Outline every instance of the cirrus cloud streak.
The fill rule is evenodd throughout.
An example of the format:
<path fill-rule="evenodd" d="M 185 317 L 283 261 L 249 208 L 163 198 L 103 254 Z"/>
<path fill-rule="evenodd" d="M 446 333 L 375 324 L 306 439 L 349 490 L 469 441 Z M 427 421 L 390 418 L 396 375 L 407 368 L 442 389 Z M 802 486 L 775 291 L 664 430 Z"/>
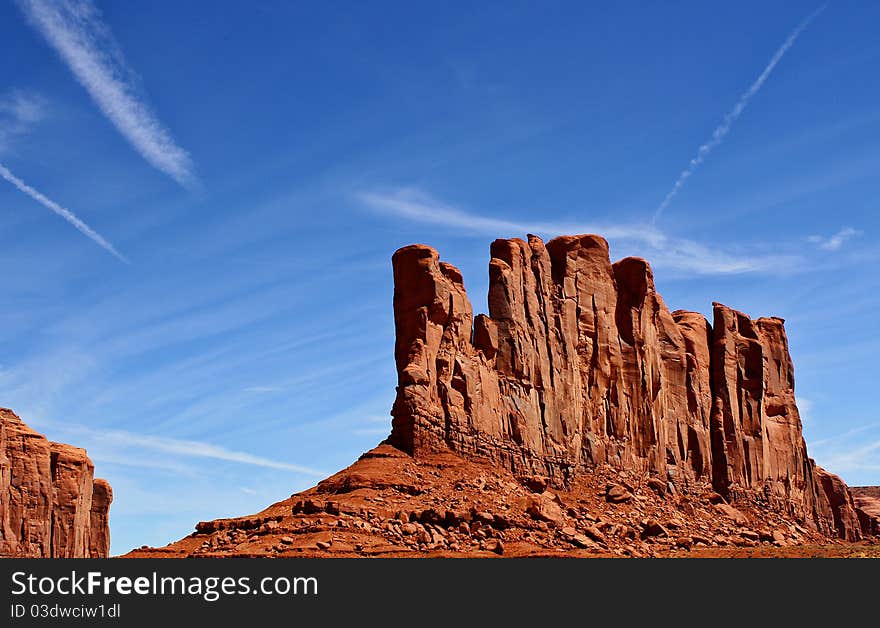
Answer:
<path fill-rule="evenodd" d="M 101 111 L 140 155 L 155 168 L 169 176 L 184 187 L 195 187 L 197 183 L 190 154 L 178 145 L 139 93 L 132 71 L 126 64 L 120 49 L 107 25 L 102 21 L 100 11 L 90 0 L 17 0 L 28 20 L 58 54 Z"/>

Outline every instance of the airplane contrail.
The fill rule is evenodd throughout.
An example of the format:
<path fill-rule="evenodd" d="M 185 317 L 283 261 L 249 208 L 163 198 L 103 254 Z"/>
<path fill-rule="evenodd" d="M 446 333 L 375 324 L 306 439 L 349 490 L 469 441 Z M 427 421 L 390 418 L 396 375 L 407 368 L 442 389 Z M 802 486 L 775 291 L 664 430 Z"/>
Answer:
<path fill-rule="evenodd" d="M 0 177 L 8 181 L 22 192 L 26 194 L 67 221 L 83 234 L 124 263 L 129 263 L 129 260 L 116 250 L 114 246 L 80 219 L 72 212 L 53 201 L 17 177 L 6 167 L 0 164 Z"/>
<path fill-rule="evenodd" d="M 86 90 L 101 111 L 140 155 L 154 167 L 185 187 L 198 188 L 198 183 L 189 153 L 177 144 L 172 136 L 139 93 L 133 73 L 125 62 L 121 51 L 108 26 L 102 21 L 100 11 L 91 0 L 16 0 L 27 19 L 56 51 L 78 81 Z"/>
<path fill-rule="evenodd" d="M 656 222 L 699 165 L 703 163 L 710 152 L 721 143 L 735 121 L 739 118 L 752 98 L 756 95 L 787 51 L 792 47 L 798 37 L 819 14 L 825 9 L 827 5 L 823 5 L 799 24 L 778 49 L 760 75 L 740 97 L 733 109 L 726 114 L 722 122 L 714 131 L 709 141 L 700 146 L 696 155 L 681 174 L 654 214 L 652 221 Z"/>

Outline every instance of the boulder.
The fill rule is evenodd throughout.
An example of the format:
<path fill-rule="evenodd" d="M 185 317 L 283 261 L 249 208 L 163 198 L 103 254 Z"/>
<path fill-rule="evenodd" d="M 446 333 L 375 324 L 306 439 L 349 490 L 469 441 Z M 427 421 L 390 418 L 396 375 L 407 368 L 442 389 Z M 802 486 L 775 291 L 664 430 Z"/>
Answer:
<path fill-rule="evenodd" d="M 736 508 L 726 503 L 718 503 L 714 505 L 716 512 L 732 521 L 738 526 L 743 526 L 748 525 L 749 521 L 745 514 Z"/>
<path fill-rule="evenodd" d="M 561 507 L 552 499 L 549 498 L 544 494 L 532 496 L 529 500 L 526 509 L 527 514 L 536 520 L 545 522 L 559 528 L 563 527 L 564 521 L 564 515 Z"/>
<path fill-rule="evenodd" d="M 613 503 L 624 503 L 632 500 L 633 496 L 626 488 L 618 484 L 613 484 L 606 487 L 605 497 L 608 502 Z"/>

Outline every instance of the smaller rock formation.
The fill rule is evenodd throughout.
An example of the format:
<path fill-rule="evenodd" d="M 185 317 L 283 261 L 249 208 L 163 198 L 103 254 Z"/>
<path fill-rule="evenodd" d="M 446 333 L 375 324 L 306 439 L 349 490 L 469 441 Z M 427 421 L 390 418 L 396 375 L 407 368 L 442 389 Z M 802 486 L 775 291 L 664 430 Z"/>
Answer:
<path fill-rule="evenodd" d="M 817 466 L 815 468 L 820 487 L 833 517 L 834 526 L 840 538 L 849 541 L 857 541 L 862 539 L 862 530 L 853 499 L 848 486 L 840 477 Z"/>
<path fill-rule="evenodd" d="M 94 466 L 84 450 L 73 446 L 51 442 L 30 428 L 11 410 L 0 408 L 0 557 L 79 558 L 104 558 L 109 554 L 109 507 L 112 500 L 112 492 L 106 480 L 93 478 Z"/>
<path fill-rule="evenodd" d="M 863 533 L 869 536 L 880 536 L 880 486 L 870 486 L 868 487 L 850 487 L 850 490 Z"/>
<path fill-rule="evenodd" d="M 109 510 L 113 497 L 112 488 L 106 480 L 99 478 L 94 480 L 91 503 L 89 529 L 89 538 L 88 557 L 107 557 L 110 545 L 109 520 Z"/>

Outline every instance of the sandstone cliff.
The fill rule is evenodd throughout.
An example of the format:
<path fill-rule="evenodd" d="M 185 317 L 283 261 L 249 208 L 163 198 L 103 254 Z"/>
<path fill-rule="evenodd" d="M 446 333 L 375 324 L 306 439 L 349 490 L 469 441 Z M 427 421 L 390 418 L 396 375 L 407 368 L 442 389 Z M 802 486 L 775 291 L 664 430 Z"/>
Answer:
<path fill-rule="evenodd" d="M 645 260 L 630 257 L 611 264 L 607 242 L 596 235 L 558 237 L 545 244 L 537 237 L 494 241 L 489 264 L 488 315 L 474 315 L 459 271 L 429 247 L 417 244 L 399 249 L 393 257 L 398 388 L 389 443 L 416 456 L 449 449 L 467 457 L 495 462 L 520 476 L 543 476 L 559 487 L 602 465 L 659 478 L 681 491 L 709 484 L 729 501 L 767 505 L 825 533 L 853 541 L 863 533 L 848 488 L 840 479 L 819 469 L 808 456 L 794 394 L 794 373 L 783 322 L 780 318 L 752 318 L 716 302 L 712 325 L 698 312 L 670 312 L 655 288 L 652 270 Z"/>
<path fill-rule="evenodd" d="M 0 557 L 106 557 L 109 552 L 109 534 L 108 517 L 112 492 L 106 480 L 93 479 L 94 467 L 83 449 L 52 442 L 30 428 L 10 410 L 0 408 Z"/>

